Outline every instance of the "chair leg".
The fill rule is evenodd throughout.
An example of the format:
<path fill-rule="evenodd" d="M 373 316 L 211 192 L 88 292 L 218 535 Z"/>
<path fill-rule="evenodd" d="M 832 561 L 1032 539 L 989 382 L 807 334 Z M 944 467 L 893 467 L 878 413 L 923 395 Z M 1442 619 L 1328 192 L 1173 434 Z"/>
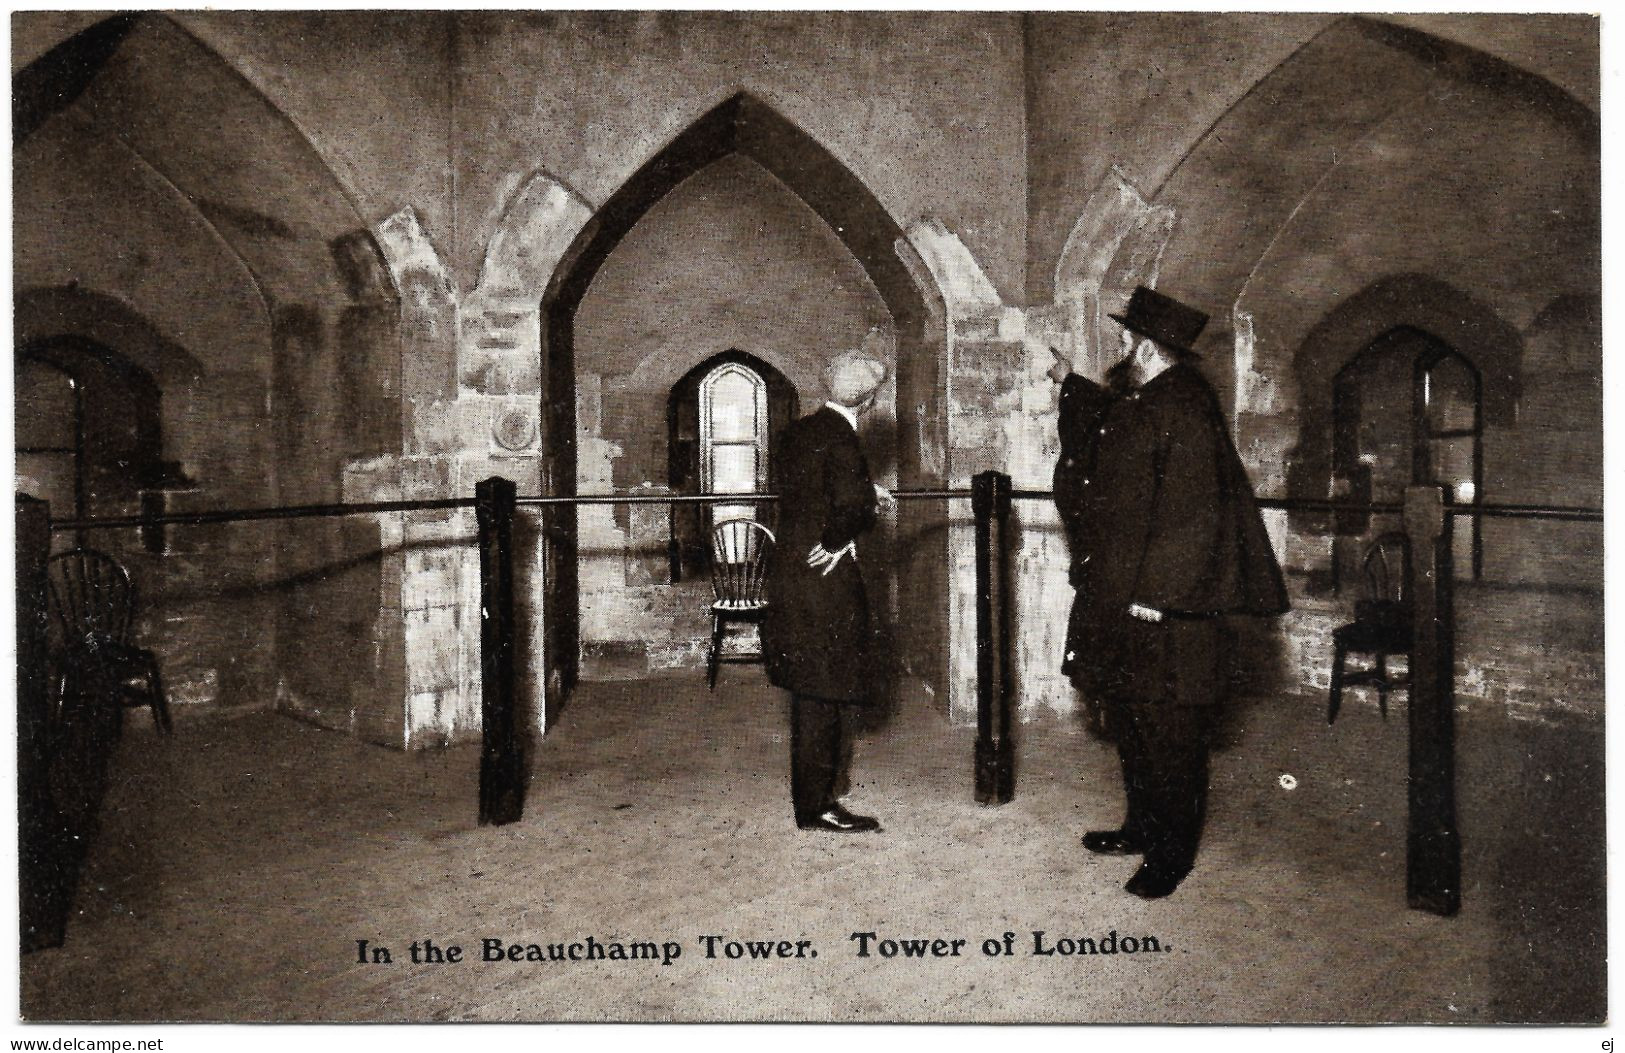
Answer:
<path fill-rule="evenodd" d="M 1387 653 L 1379 652 L 1377 656 L 1379 710 L 1384 721 L 1388 718 L 1387 700 L 1389 686 L 1387 668 Z"/>
<path fill-rule="evenodd" d="M 155 722 L 160 732 L 167 735 L 172 733 L 172 724 L 158 666 L 155 658 L 147 663 L 146 678 L 149 694 L 150 705 Z"/>
<path fill-rule="evenodd" d="M 124 728 L 126 708 L 121 684 L 117 681 L 110 682 L 102 690 L 106 693 L 101 696 L 102 702 L 109 707 L 113 716 L 109 718 L 112 728 L 112 741 L 117 742 L 121 741 Z"/>
<path fill-rule="evenodd" d="M 50 718 L 53 723 L 60 726 L 65 718 L 68 694 L 70 690 L 70 675 L 65 671 L 53 678 L 53 696 L 50 701 Z"/>
<path fill-rule="evenodd" d="M 1334 659 L 1331 675 L 1330 691 L 1328 707 L 1327 722 L 1329 726 L 1333 724 L 1340 710 L 1342 698 L 1346 651 L 1339 645 L 1334 652 Z"/>
<path fill-rule="evenodd" d="M 723 619 L 719 613 L 713 611 L 713 628 L 712 637 L 708 659 L 708 677 L 710 690 L 714 691 L 716 682 L 723 636 Z"/>

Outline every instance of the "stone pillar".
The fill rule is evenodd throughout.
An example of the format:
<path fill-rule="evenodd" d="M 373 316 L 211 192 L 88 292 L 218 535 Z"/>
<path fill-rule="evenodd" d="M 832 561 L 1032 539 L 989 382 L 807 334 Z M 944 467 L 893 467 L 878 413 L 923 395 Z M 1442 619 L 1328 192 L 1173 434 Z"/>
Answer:
<path fill-rule="evenodd" d="M 1016 400 L 1014 377 L 1021 353 L 1019 311 L 1006 310 L 997 292 L 963 243 L 939 221 L 915 223 L 907 232 L 908 241 L 941 294 L 946 316 L 943 405 L 946 409 L 946 485 L 968 489 L 972 476 L 981 471 L 1002 470 L 1010 452 L 1004 423 Z M 948 550 L 948 708 L 952 721 L 972 723 L 976 715 L 976 645 L 975 531 L 969 501 L 948 502 L 944 510 L 949 519 Z"/>
<path fill-rule="evenodd" d="M 462 295 L 410 207 L 386 219 L 374 232 L 401 297 L 401 451 L 344 467 L 344 501 L 371 501 L 472 496 L 476 480 L 494 475 L 512 479 L 522 496 L 540 493 L 540 304 L 561 258 L 592 213 L 590 207 L 544 173 L 536 173 L 516 192 L 491 235 L 476 289 Z M 362 737 L 406 747 L 461 741 L 479 732 L 478 562 L 471 511 L 396 514 L 379 517 L 384 561 L 377 640 L 378 678 L 350 713 L 350 724 Z M 515 521 L 515 597 L 520 640 L 515 670 L 517 694 L 538 732 L 546 722 L 541 706 L 545 659 L 542 628 L 542 562 L 535 514 L 522 509 Z"/>
<path fill-rule="evenodd" d="M 1011 423 L 1020 401 L 1018 378 L 1026 349 L 1020 339 L 1002 339 L 1003 308 L 983 315 L 956 319 L 948 381 L 949 467 L 953 487 L 964 487 L 981 471 L 1001 471 L 1012 460 Z M 974 527 L 969 503 L 961 501 L 951 507 L 950 558 L 952 566 L 951 611 L 950 712 L 957 721 L 974 717 L 976 692 L 975 563 Z M 1015 535 L 1020 535 L 1025 506 L 1017 511 Z M 1006 544 L 1020 544 L 1015 537 L 1005 537 Z M 1018 636 L 1025 631 L 1017 617 Z M 1019 323 L 1019 312 L 1011 315 Z"/>
<path fill-rule="evenodd" d="M 1063 250 L 1056 274 L 1054 304 L 1030 306 L 1020 318 L 1006 321 L 1006 333 L 1019 344 L 1006 372 L 1015 398 L 1002 406 L 1006 445 L 1011 452 L 1007 468 L 1016 489 L 1050 490 L 1054 463 L 1059 454 L 1057 386 L 1047 376 L 1056 349 L 1081 372 L 1099 376 L 1119 355 L 1121 329 L 1108 315 L 1122 308 L 1137 285 L 1155 286 L 1158 265 L 1176 219 L 1171 209 L 1149 204 L 1121 172 L 1113 168 L 1092 193 Z M 1015 642 L 1018 703 L 1025 720 L 1044 708 L 1068 714 L 1078 705 L 1075 690 L 1059 672 L 1064 655 L 1066 623 L 1073 597 L 1068 578 L 1069 553 L 1053 502 L 1028 500 L 1016 505 Z"/>
<path fill-rule="evenodd" d="M 1074 689 L 1059 672 L 1072 596 L 1068 573 L 1069 552 L 1053 500 L 1025 500 L 1015 503 L 1014 644 L 1017 700 L 1024 720 L 1045 709 L 1067 714 L 1075 704 Z M 1005 422 L 1012 454 L 1007 469 L 1017 489 L 1050 490 L 1059 449 L 1057 426 L 1058 388 L 1047 374 L 1054 360 L 1050 348 L 1069 354 L 1078 342 L 1074 313 L 1064 308 L 1040 307 L 1026 311 L 1021 360 L 1016 374 L 1018 397 Z"/>

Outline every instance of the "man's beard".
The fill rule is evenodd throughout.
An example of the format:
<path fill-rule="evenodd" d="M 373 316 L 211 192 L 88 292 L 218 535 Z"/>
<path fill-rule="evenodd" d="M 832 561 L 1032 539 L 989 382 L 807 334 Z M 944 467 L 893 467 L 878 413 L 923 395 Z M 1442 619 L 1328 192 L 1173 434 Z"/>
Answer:
<path fill-rule="evenodd" d="M 1135 387 L 1134 378 L 1133 357 L 1129 354 L 1109 368 L 1105 375 L 1106 384 L 1109 391 L 1115 394 L 1121 394 L 1130 391 Z"/>

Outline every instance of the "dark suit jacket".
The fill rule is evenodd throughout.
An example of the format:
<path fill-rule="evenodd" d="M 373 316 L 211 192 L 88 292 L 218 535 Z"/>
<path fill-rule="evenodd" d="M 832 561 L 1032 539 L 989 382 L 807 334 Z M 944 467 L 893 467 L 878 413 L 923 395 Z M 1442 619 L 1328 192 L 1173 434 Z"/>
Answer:
<path fill-rule="evenodd" d="M 873 655 L 868 606 L 861 567 L 863 543 L 859 541 L 858 561 L 848 556 L 828 575 L 806 565 L 807 553 L 818 543 L 833 553 L 872 527 L 878 510 L 873 484 L 854 429 L 838 412 L 826 407 L 793 423 L 785 432 L 777 475 L 780 491 L 777 539 L 766 560 L 766 590 L 769 606 L 762 623 L 763 650 L 771 682 L 798 693 L 839 701 L 867 701 Z"/>
<path fill-rule="evenodd" d="M 1244 469 L 1235 450 L 1214 391 L 1195 368 L 1180 363 L 1137 390 L 1114 393 L 1075 375 L 1063 384 L 1060 420 L 1062 454 L 1055 471 L 1055 493 L 1069 542 L 1075 599 L 1063 670 L 1103 696 L 1199 705 L 1217 701 L 1218 638 L 1212 620 L 1222 614 L 1278 614 L 1289 607 L 1284 583 Z M 1153 625 L 1128 616 L 1128 607 L 1136 603 L 1165 612 L 1166 621 Z"/>

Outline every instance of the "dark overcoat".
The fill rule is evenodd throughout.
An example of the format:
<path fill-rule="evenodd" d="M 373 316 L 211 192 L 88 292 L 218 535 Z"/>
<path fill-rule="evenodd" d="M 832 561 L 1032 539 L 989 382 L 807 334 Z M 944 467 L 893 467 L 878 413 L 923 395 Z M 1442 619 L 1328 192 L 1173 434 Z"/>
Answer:
<path fill-rule="evenodd" d="M 1202 705 L 1219 701 L 1220 615 L 1282 613 L 1288 608 L 1286 590 L 1253 493 L 1212 388 L 1195 368 L 1184 363 L 1172 366 L 1137 390 L 1111 391 L 1075 375 L 1063 383 L 1060 412 L 1061 455 L 1055 471 L 1055 497 L 1068 537 L 1075 597 L 1062 670 L 1100 699 Z M 1144 622 L 1127 613 L 1132 603 L 1165 612 L 1161 623 Z"/>
<path fill-rule="evenodd" d="M 877 515 L 876 494 L 858 438 L 847 418 L 826 407 L 793 423 L 784 433 L 777 477 L 780 494 L 777 541 L 768 554 L 765 570 L 768 607 L 760 631 L 768 674 L 773 684 L 800 694 L 846 702 L 868 702 L 876 665 L 862 567 L 863 541 L 857 543 L 859 559 L 845 556 L 830 574 L 806 564 L 809 551 L 821 543 L 829 552 L 840 550 L 874 525 Z"/>

